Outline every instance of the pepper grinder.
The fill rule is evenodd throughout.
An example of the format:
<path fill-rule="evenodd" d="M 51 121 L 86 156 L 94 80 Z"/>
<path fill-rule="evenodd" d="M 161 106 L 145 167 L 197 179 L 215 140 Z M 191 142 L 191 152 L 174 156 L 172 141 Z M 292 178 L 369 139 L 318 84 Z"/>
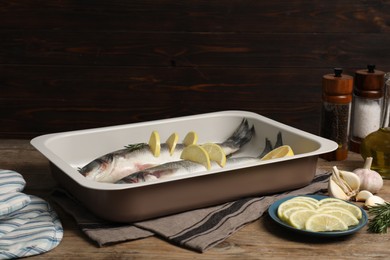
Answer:
<path fill-rule="evenodd" d="M 342 74 L 343 70 L 340 68 L 334 68 L 334 74 L 328 74 L 323 76 L 322 81 L 322 106 L 320 135 L 325 138 L 335 141 L 338 145 L 338 148 L 332 152 L 320 155 L 321 158 L 331 161 L 336 159 L 337 161 L 346 159 L 348 154 L 349 129 L 352 101 L 353 81 L 353 77 L 348 75 Z"/>
<path fill-rule="evenodd" d="M 375 65 L 368 65 L 366 69 L 356 71 L 355 76 L 355 84 L 353 96 L 351 127 L 350 150 L 357 153 L 361 153 L 360 148 L 362 140 L 369 134 L 376 131 L 380 128 L 384 91 L 383 93 L 384 81 L 384 71 L 375 70 Z"/>

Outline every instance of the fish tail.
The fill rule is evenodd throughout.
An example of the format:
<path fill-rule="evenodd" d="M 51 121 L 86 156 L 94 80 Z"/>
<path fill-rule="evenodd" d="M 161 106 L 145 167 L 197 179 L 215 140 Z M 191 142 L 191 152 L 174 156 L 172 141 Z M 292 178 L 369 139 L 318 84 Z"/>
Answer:
<path fill-rule="evenodd" d="M 265 156 L 266 154 L 272 150 L 272 146 L 271 141 L 267 138 L 265 138 L 265 147 L 261 154 L 260 154 L 259 158 L 261 158 Z"/>
<path fill-rule="evenodd" d="M 277 138 L 275 145 L 273 147 L 271 141 L 267 138 L 265 138 L 265 147 L 264 149 L 258 158 L 262 158 L 263 157 L 268 153 L 274 149 L 275 149 L 283 145 L 283 141 L 282 134 L 283 133 L 279 132 L 278 131 Z"/>
<path fill-rule="evenodd" d="M 233 150 L 233 152 L 238 150 L 239 149 L 244 145 L 250 141 L 252 137 L 255 132 L 254 126 L 250 127 L 248 121 L 244 118 L 237 129 L 235 131 L 232 135 L 232 136 L 222 143 L 223 146 L 227 146 Z"/>
<path fill-rule="evenodd" d="M 283 146 L 283 142 L 282 133 L 280 132 L 278 132 L 277 136 L 277 140 L 274 147 L 272 148 L 274 149 L 278 147 Z"/>

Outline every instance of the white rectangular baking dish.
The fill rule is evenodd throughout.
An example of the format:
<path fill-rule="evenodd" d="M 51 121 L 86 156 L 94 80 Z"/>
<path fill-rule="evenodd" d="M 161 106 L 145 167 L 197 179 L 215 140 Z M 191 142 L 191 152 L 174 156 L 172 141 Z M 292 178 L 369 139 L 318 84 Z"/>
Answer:
<path fill-rule="evenodd" d="M 37 137 L 31 140 L 31 144 L 49 159 L 52 167 L 52 173 L 56 180 L 91 211 L 98 216 L 108 220 L 120 222 L 131 222 L 148 219 L 224 202 L 248 196 L 263 195 L 297 188 L 310 184 L 315 174 L 318 156 L 335 150 L 338 146 L 335 142 L 300 130 L 275 121 L 251 112 L 241 111 L 224 111 L 219 112 L 130 124 L 50 134 Z M 147 142 L 153 130 L 157 130 L 164 141 L 171 133 L 176 132 L 183 138 L 188 131 L 196 131 L 199 137 L 199 144 L 210 141 L 221 142 L 228 138 L 240 123 L 244 117 L 250 124 L 255 126 L 255 134 L 249 143 L 233 156 L 259 156 L 265 145 L 265 137 L 275 143 L 278 131 L 282 133 L 284 143 L 292 146 L 295 156 L 270 160 L 234 168 L 213 170 L 194 175 L 182 176 L 174 178 L 142 183 L 128 184 L 121 184 L 101 183 L 87 179 L 76 170 L 98 157 L 107 153 L 120 149 L 129 144 Z"/>

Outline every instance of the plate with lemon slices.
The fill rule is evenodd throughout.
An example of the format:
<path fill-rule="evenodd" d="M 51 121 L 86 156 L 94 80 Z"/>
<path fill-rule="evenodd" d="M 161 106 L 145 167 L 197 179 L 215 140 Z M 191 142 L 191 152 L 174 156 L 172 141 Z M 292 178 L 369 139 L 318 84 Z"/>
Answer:
<path fill-rule="evenodd" d="M 300 233 L 322 237 L 332 237 L 349 235 L 355 233 L 366 225 L 369 218 L 363 209 L 352 203 L 342 200 L 326 196 L 318 195 L 300 195 L 298 196 L 292 196 L 281 199 L 275 202 L 269 207 L 268 212 L 271 218 L 277 223 L 286 228 Z"/>

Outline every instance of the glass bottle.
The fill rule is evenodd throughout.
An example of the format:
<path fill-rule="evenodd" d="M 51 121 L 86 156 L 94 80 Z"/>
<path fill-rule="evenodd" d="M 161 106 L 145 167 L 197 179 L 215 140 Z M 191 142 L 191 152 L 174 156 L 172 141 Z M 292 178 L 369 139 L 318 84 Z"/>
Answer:
<path fill-rule="evenodd" d="M 364 159 L 368 157 L 373 157 L 372 165 L 371 168 L 381 174 L 382 177 L 386 179 L 390 179 L 390 73 L 386 73 L 385 78 L 386 81 L 385 86 L 385 90 L 382 123 L 380 129 L 376 131 L 371 133 L 365 138 L 361 144 L 361 154 Z"/>
<path fill-rule="evenodd" d="M 357 153 L 360 153 L 360 146 L 363 139 L 369 134 L 379 129 L 381 125 L 381 117 L 383 102 L 384 72 L 375 69 L 375 65 L 368 65 L 367 69 L 357 70 L 355 74 L 354 85 L 351 125 L 350 144 L 350 150 Z"/>
<path fill-rule="evenodd" d="M 338 145 L 338 148 L 332 152 L 320 155 L 321 158 L 331 161 L 336 160 L 338 161 L 346 159 L 348 154 L 349 130 L 352 98 L 353 82 L 353 77 L 348 75 L 342 74 L 342 68 L 334 68 L 334 74 L 328 74 L 323 76 L 322 83 L 322 99 L 321 124 L 320 135 L 325 138 L 335 141 Z"/>

